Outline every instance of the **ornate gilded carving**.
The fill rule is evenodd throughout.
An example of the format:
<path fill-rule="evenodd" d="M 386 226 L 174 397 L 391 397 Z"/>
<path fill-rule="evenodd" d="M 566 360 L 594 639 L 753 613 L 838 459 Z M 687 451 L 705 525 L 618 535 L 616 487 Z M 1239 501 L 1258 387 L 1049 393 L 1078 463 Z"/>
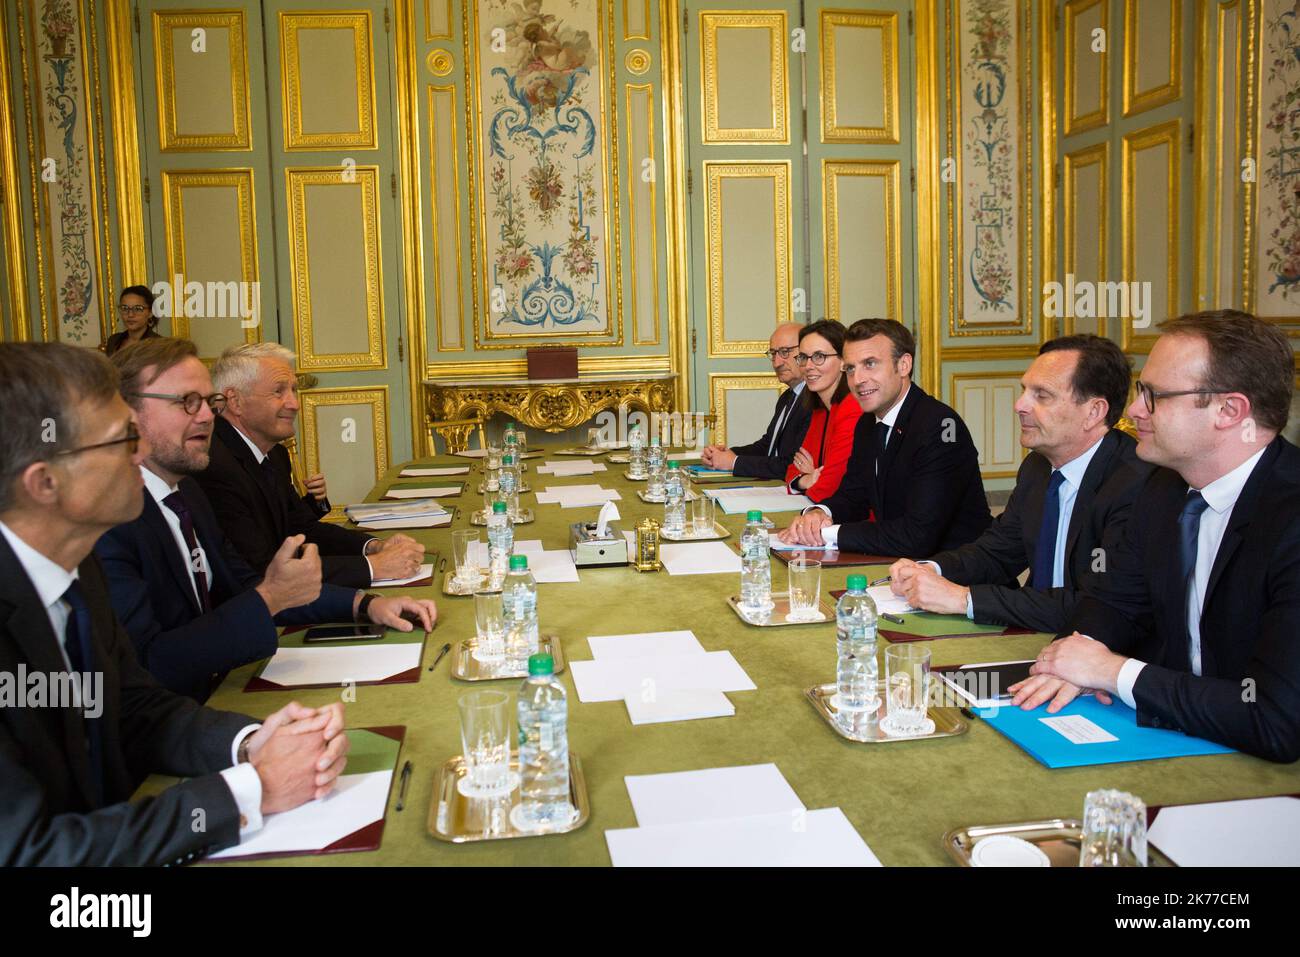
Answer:
<path fill-rule="evenodd" d="M 513 417 L 528 427 L 554 433 L 579 426 L 600 412 L 625 406 L 648 412 L 670 412 L 674 409 L 672 378 L 652 380 L 630 378 L 587 383 L 564 382 L 552 385 L 522 382 L 516 383 L 476 383 L 454 384 L 426 382 L 426 425 L 442 420 L 463 419 L 478 415 L 486 419 L 499 412 Z"/>

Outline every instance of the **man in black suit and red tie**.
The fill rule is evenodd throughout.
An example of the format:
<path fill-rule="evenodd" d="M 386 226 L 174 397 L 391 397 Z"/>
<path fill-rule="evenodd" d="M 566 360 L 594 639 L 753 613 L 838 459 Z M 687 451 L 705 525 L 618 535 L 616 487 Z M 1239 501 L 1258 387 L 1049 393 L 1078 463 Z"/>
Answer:
<path fill-rule="evenodd" d="M 1106 573 L 1091 579 L 1069 622 L 1071 633 L 1042 650 L 1028 680 L 1012 687 L 1013 702 L 1029 709 L 1049 700 L 1048 712 L 1059 710 L 1085 688 L 1095 689 L 1101 701 L 1117 696 L 1136 710 L 1140 724 L 1177 730 L 1274 761 L 1291 763 L 1300 757 L 1300 452 L 1279 434 L 1287 423 L 1294 386 L 1294 354 L 1284 334 L 1274 326 L 1242 312 L 1226 310 L 1188 315 L 1165 322 L 1138 381 L 1138 397 L 1127 409 L 1138 430 L 1138 456 L 1157 466 L 1137 498 L 1121 544 L 1108 558 Z"/>

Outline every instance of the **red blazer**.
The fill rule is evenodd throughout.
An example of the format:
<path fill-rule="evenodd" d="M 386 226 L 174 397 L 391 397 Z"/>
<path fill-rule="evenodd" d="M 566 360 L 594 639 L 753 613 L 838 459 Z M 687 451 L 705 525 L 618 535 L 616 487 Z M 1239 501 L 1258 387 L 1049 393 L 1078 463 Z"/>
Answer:
<path fill-rule="evenodd" d="M 845 473 L 853 445 L 854 431 L 862 410 L 851 392 L 833 406 L 829 413 L 818 398 L 801 445 L 812 457 L 816 466 L 825 466 L 818 481 L 803 493 L 815 502 L 820 502 L 836 492 Z M 787 469 L 786 478 L 787 487 L 800 474 L 793 464 Z M 829 430 L 826 425 L 829 417 Z"/>

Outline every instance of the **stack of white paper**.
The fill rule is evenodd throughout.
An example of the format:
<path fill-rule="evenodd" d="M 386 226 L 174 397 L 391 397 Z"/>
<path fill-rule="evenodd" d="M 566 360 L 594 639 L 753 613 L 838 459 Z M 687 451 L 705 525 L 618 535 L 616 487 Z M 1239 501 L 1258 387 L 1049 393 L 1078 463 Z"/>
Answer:
<path fill-rule="evenodd" d="M 346 506 L 344 510 L 349 518 L 363 528 L 376 529 L 430 527 L 449 523 L 453 517 L 443 506 L 430 497 L 416 500 L 398 503 L 393 502 L 363 503 Z"/>
<path fill-rule="evenodd" d="M 718 505 L 727 514 L 743 514 L 749 510 L 756 509 L 765 513 L 776 512 L 799 511 L 814 504 L 806 495 L 791 495 L 784 488 L 772 487 L 749 487 L 743 488 L 704 489 L 706 493 L 714 497 Z"/>
<path fill-rule="evenodd" d="M 400 473 L 400 477 L 428 477 L 461 475 L 468 474 L 470 466 L 458 466 L 456 467 L 406 467 Z"/>
<path fill-rule="evenodd" d="M 376 579 L 371 582 L 373 587 L 397 587 L 431 579 L 433 568 L 433 563 L 423 563 L 414 575 L 395 579 Z"/>
<path fill-rule="evenodd" d="M 425 487 L 391 488 L 385 493 L 384 498 L 389 499 L 403 499 L 434 498 L 458 496 L 462 493 L 462 488 L 457 486 L 450 486 L 446 487 Z"/>
<path fill-rule="evenodd" d="M 829 547 L 823 544 L 814 546 L 792 543 L 785 543 L 780 540 L 777 532 L 769 532 L 769 545 L 771 550 L 824 551 Z"/>
<path fill-rule="evenodd" d="M 1288 796 L 1273 797 L 1160 808 L 1148 833 L 1148 842 L 1182 867 L 1221 867 L 1300 866 L 1300 799 Z"/>
<path fill-rule="evenodd" d="M 608 471 L 604 463 L 597 463 L 589 459 L 575 459 L 577 460 L 555 461 L 549 460 L 537 467 L 538 474 L 549 474 L 558 477 L 564 477 L 593 474 L 597 472 Z"/>
<path fill-rule="evenodd" d="M 512 554 L 527 556 L 529 569 L 538 583 L 559 583 L 576 582 L 580 581 L 577 569 L 568 550 L 544 550 L 541 540 L 521 540 L 513 543 Z M 486 568 L 489 564 L 489 555 L 487 543 L 481 541 L 471 543 L 470 559 L 481 568 Z"/>
<path fill-rule="evenodd" d="M 774 764 L 625 777 L 639 827 L 605 832 L 613 866 L 881 866 L 879 861 L 837 807 L 808 811 Z"/>
<path fill-rule="evenodd" d="M 572 486 L 547 486 L 543 492 L 537 493 L 536 497 L 539 504 L 558 504 L 563 508 L 572 508 L 598 506 L 612 500 L 620 500 L 621 496 L 618 491 L 605 489 L 598 485 L 576 485 Z"/>
<path fill-rule="evenodd" d="M 660 545 L 660 560 L 670 575 L 689 575 L 730 573 L 739 574 L 741 570 L 741 557 L 721 540 L 708 542 L 667 544 Z"/>
<path fill-rule="evenodd" d="M 898 596 L 893 593 L 890 584 L 868 587 L 868 593 L 875 604 L 878 612 L 898 615 L 915 612 L 920 610 L 910 605 L 906 598 Z"/>

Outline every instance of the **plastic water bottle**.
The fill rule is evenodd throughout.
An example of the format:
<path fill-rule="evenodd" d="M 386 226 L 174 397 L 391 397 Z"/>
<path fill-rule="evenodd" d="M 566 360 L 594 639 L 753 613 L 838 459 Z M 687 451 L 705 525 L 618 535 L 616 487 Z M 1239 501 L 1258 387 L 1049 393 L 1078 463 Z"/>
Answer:
<path fill-rule="evenodd" d="M 650 497 L 660 497 L 664 495 L 665 487 L 665 453 L 660 445 L 658 436 L 652 436 L 650 445 L 647 455 L 647 485 L 646 494 Z"/>
<path fill-rule="evenodd" d="M 502 583 L 507 573 L 509 560 L 513 547 L 513 525 L 508 515 L 506 503 L 499 499 L 493 503 L 491 512 L 487 517 L 487 532 L 489 555 L 489 575 L 491 583 L 495 585 Z"/>
<path fill-rule="evenodd" d="M 741 579 L 741 607 L 747 611 L 754 612 L 768 611 L 774 607 L 771 595 L 770 545 L 768 528 L 759 510 L 748 510 L 746 518 L 746 524 L 741 537 L 742 566 Z"/>
<path fill-rule="evenodd" d="M 507 638 L 507 655 L 513 666 L 523 666 L 531 655 L 537 653 L 539 645 L 539 636 L 536 581 L 529 570 L 527 555 L 512 555 L 509 560 L 509 571 L 502 585 L 503 607 Z"/>
<path fill-rule="evenodd" d="M 567 741 L 567 703 L 564 688 L 553 676 L 553 663 L 550 654 L 533 654 L 528 660 L 528 677 L 521 686 L 517 698 L 517 718 L 520 785 L 520 803 L 511 813 L 511 822 L 520 829 L 535 830 L 566 825 L 576 816 L 576 810 L 570 803 L 569 761 Z"/>
<path fill-rule="evenodd" d="M 514 423 L 511 421 L 506 423 L 504 433 L 503 444 L 506 450 L 512 451 L 518 446 L 518 440 L 515 429 Z"/>
<path fill-rule="evenodd" d="M 868 593 L 866 576 L 855 574 L 847 577 L 847 591 L 838 601 L 836 612 L 837 632 L 837 711 L 872 711 L 880 705 L 877 690 L 878 670 L 876 658 L 877 636 L 877 611 L 874 601 Z"/>
<path fill-rule="evenodd" d="M 678 535 L 685 535 L 686 513 L 686 504 L 685 481 L 678 462 L 672 460 L 668 465 L 665 481 L 665 506 L 663 532 Z"/>
<path fill-rule="evenodd" d="M 644 436 L 641 432 L 638 425 L 632 425 L 629 432 L 629 476 L 635 479 L 645 479 L 646 457 Z"/>
<path fill-rule="evenodd" d="M 499 486 L 499 499 L 507 504 L 507 513 L 512 521 L 518 520 L 518 495 L 521 482 L 519 469 L 514 456 L 510 454 L 505 454 L 502 459 L 502 464 L 498 478 Z"/>

